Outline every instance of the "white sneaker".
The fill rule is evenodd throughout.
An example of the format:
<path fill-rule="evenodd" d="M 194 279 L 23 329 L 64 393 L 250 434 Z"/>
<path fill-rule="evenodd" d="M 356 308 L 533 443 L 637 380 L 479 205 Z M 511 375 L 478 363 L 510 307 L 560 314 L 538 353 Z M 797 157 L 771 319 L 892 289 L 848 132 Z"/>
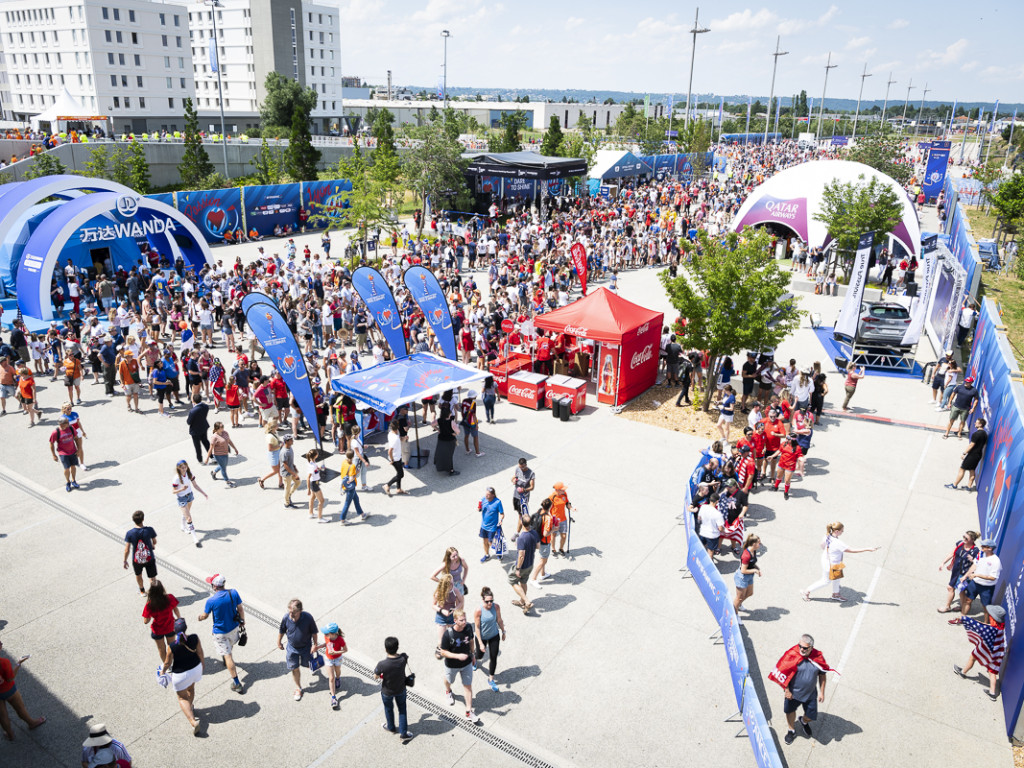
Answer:
<path fill-rule="evenodd" d="M 468 721 L 474 723 L 479 722 L 479 718 L 473 710 L 467 711 L 465 716 Z"/>
<path fill-rule="evenodd" d="M 452 691 L 446 691 L 446 699 L 449 706 L 454 706 L 455 700 Z"/>
<path fill-rule="evenodd" d="M 552 580 L 553 576 L 549 573 L 545 573 L 544 575 L 539 578 L 539 581 L 543 582 Z"/>

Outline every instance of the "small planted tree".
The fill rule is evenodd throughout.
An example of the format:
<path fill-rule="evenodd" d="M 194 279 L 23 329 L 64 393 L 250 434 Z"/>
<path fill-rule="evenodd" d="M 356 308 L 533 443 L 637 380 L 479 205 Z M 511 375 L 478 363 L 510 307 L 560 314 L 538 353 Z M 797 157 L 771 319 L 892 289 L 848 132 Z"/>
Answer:
<path fill-rule="evenodd" d="M 542 141 L 540 153 L 545 156 L 557 156 L 564 136 L 558 116 L 552 115 L 550 119 L 548 129 L 545 133 Z"/>
<path fill-rule="evenodd" d="M 179 167 L 179 173 L 183 186 L 189 189 L 197 189 L 201 180 L 213 173 L 214 169 L 207 152 L 202 142 L 197 114 L 191 98 L 185 98 L 184 103 L 184 151 Z"/>
<path fill-rule="evenodd" d="M 321 153 L 312 144 L 307 115 L 297 111 L 293 115 L 286 162 L 289 175 L 296 181 L 313 180 L 317 178 L 317 170 L 321 157 Z"/>
<path fill-rule="evenodd" d="M 696 246 L 683 241 L 690 261 L 682 267 L 677 278 L 672 278 L 666 269 L 659 275 L 671 303 L 686 320 L 685 342 L 688 347 L 709 351 L 709 373 L 702 402 L 704 411 L 708 411 L 717 378 L 715 373 L 724 357 L 746 350 L 772 350 L 798 327 L 802 313 L 792 299 L 783 299 L 788 292 L 789 276 L 780 269 L 771 252 L 771 236 L 766 230 L 746 228 L 741 234 L 730 232 L 724 237 L 710 238 L 701 230 Z"/>
<path fill-rule="evenodd" d="M 851 260 L 856 250 L 859 237 L 868 232 L 873 232 L 875 242 L 882 242 L 893 230 L 902 218 L 902 206 L 899 196 L 892 188 L 874 176 L 866 183 L 862 174 L 859 182 L 841 182 L 833 179 L 823 190 L 821 209 L 813 215 L 815 219 L 824 223 L 837 245 L 836 263 L 840 265 L 848 279 Z"/>
<path fill-rule="evenodd" d="M 25 179 L 31 179 L 51 175 L 58 175 L 65 174 L 67 170 L 66 166 L 53 154 L 49 152 L 44 152 L 36 155 L 31 165 L 25 172 Z"/>

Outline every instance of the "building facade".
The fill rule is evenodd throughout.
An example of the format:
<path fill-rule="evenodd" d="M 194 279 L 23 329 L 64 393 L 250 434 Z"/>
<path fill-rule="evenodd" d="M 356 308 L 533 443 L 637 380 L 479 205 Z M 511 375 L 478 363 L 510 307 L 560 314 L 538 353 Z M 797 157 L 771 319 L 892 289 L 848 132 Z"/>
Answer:
<path fill-rule="evenodd" d="M 107 118 L 107 128 L 119 132 L 141 132 L 182 127 L 183 99 L 196 93 L 189 54 L 189 32 L 186 6 L 172 3 L 156 3 L 149 0 L 14 0 L 0 3 L 0 35 L 2 39 L 4 88 L 10 93 L 2 106 L 5 119 L 27 122 L 57 104 L 66 91 L 81 107 L 82 117 Z"/>

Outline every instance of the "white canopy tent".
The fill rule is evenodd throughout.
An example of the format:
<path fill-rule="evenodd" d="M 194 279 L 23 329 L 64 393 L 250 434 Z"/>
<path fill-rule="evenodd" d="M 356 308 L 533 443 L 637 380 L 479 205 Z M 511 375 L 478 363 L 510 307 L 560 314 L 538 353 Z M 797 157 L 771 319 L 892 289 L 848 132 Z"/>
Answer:
<path fill-rule="evenodd" d="M 908 253 L 916 255 L 920 252 L 921 229 L 917 214 L 906 192 L 894 179 L 864 164 L 840 160 L 821 160 L 808 162 L 783 170 L 757 187 L 744 203 L 730 225 L 731 230 L 740 231 L 747 226 L 770 223 L 782 225 L 794 232 L 810 247 L 824 247 L 831 239 L 824 223 L 813 218 L 821 210 L 823 191 L 834 179 L 844 183 L 863 183 L 875 178 L 889 187 L 897 194 L 902 206 L 902 218 L 892 232 L 892 237 L 900 242 Z"/>
<path fill-rule="evenodd" d="M 41 113 L 32 117 L 30 121 L 33 129 L 37 130 L 42 122 L 49 122 L 54 129 L 58 117 L 77 119 L 88 121 L 94 117 L 82 105 L 79 101 L 72 96 L 66 87 L 50 107 Z"/>

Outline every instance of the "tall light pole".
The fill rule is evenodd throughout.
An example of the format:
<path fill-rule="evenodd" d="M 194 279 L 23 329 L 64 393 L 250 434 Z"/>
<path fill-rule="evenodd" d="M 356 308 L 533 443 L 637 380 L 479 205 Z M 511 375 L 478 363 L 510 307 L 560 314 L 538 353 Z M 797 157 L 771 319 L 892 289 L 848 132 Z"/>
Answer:
<path fill-rule="evenodd" d="M 447 41 L 451 34 L 449 30 L 442 30 L 441 35 L 444 41 L 443 75 L 443 97 L 444 107 L 446 110 L 448 105 L 447 88 Z"/>
<path fill-rule="evenodd" d="M 771 119 L 772 103 L 774 95 L 774 86 L 776 75 L 777 63 L 780 56 L 788 55 L 788 52 L 779 51 L 781 38 L 780 35 L 777 39 L 776 51 L 772 54 L 773 58 L 773 70 L 768 108 L 768 113 L 766 117 L 766 121 L 764 139 L 764 145 L 767 145 L 768 137 L 768 130 Z"/>
<path fill-rule="evenodd" d="M 921 104 L 918 117 L 917 124 L 915 128 L 915 137 L 918 135 L 923 117 L 923 111 L 926 94 L 931 90 L 927 86 L 927 81 L 926 85 L 923 90 Z"/>
<path fill-rule="evenodd" d="M 829 52 L 827 62 L 825 66 L 825 75 L 823 87 L 823 91 L 821 103 L 819 109 L 819 118 L 816 135 L 816 139 L 820 134 L 822 125 L 824 104 L 827 87 L 827 82 L 830 69 L 837 67 L 839 65 L 831 65 L 831 52 Z"/>
<path fill-rule="evenodd" d="M 905 132 L 905 122 L 910 93 L 913 87 L 912 84 L 912 77 L 908 85 L 907 94 L 901 121 L 901 133 Z"/>
<path fill-rule="evenodd" d="M 212 41 L 214 55 L 210 62 L 216 64 L 216 68 L 218 87 L 218 98 L 220 109 L 221 137 L 225 178 L 229 178 L 225 123 L 224 100 L 221 66 L 219 59 L 219 51 L 217 25 L 217 9 L 224 6 L 217 0 L 204 0 L 204 3 L 211 6 L 211 15 L 213 23 L 213 37 Z"/>
<path fill-rule="evenodd" d="M 892 79 L 892 72 L 890 72 L 887 84 L 885 100 L 883 104 L 883 109 L 881 119 L 881 127 L 883 133 L 886 120 L 886 112 L 889 92 L 891 85 L 898 82 Z"/>
<path fill-rule="evenodd" d="M 692 89 L 693 72 L 694 68 L 696 39 L 697 35 L 709 32 L 710 28 L 701 28 L 699 25 L 699 6 L 696 10 L 694 26 L 690 31 L 692 39 L 691 61 L 685 119 L 684 130 L 688 129 L 688 125 L 690 121 L 690 116 Z"/>
<path fill-rule="evenodd" d="M 852 139 L 856 139 L 856 132 L 859 115 L 859 110 L 861 103 L 865 78 L 872 76 L 872 74 L 866 72 L 866 63 L 865 63 L 863 72 L 861 76 L 861 83 L 858 98 L 852 134 Z"/>

